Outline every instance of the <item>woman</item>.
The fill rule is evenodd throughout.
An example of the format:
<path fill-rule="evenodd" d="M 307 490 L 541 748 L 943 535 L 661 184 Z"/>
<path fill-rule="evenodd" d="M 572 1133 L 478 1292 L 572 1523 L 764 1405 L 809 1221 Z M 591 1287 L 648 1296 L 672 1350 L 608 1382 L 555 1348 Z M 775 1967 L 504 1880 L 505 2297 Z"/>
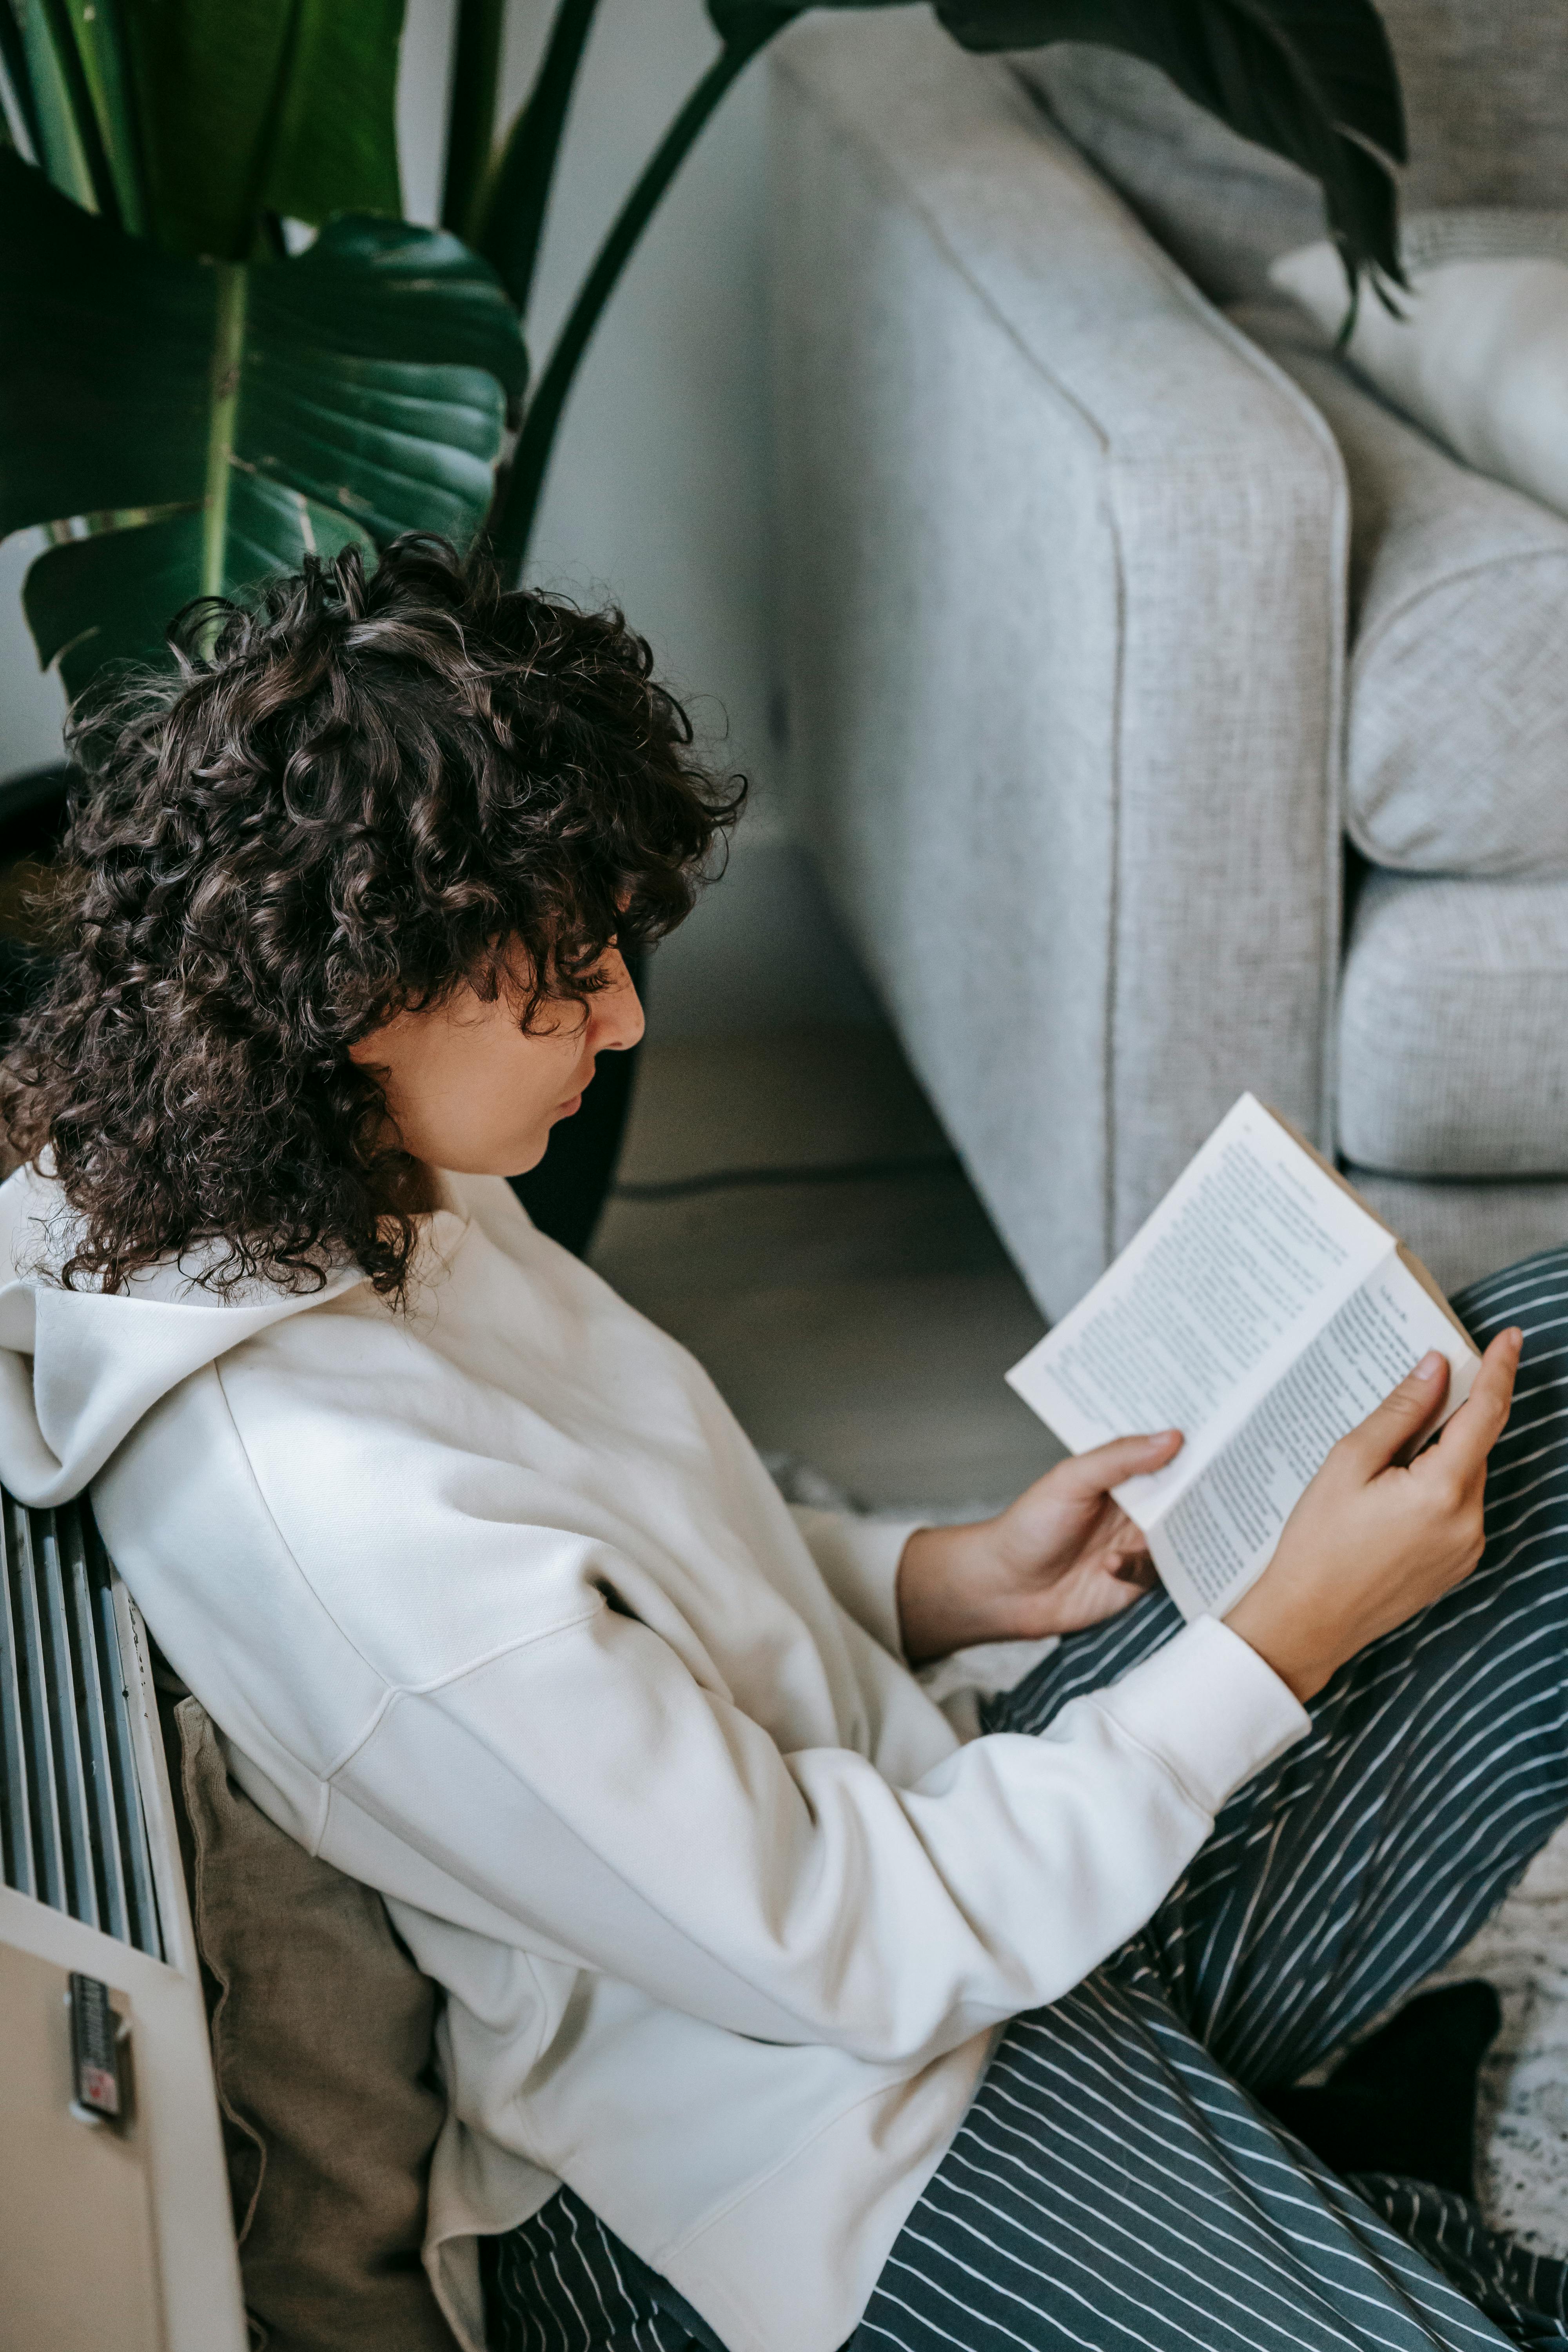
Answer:
<path fill-rule="evenodd" d="M 1471 1295 L 1468 1316 L 1489 1344 L 1472 1397 L 1413 1468 L 1396 1461 L 1441 1403 L 1442 1369 L 1425 1365 L 1340 1449 L 1301 1501 L 1268 1573 L 1225 1623 L 1179 1628 L 1109 1489 L 1174 1453 L 1177 1433 L 1132 1436 L 1053 1471 L 996 1520 L 959 1529 L 890 1529 L 787 1510 L 700 1369 L 526 1221 L 508 1187 L 642 1019 L 621 955 L 676 923 L 737 803 L 694 764 L 685 721 L 620 624 L 497 590 L 428 542 L 400 542 L 367 583 L 353 554 L 268 589 L 257 610 L 193 616 L 174 681 L 122 698 L 80 740 L 87 778 L 61 886 L 61 961 L 9 1061 L 3 1110 L 26 1164 L 4 1189 L 0 1474 L 31 1503 L 91 1488 L 106 1541 L 162 1646 L 220 1726 L 236 1778 L 285 1830 L 384 1894 L 408 1947 L 447 1992 L 441 2053 L 452 2112 L 431 2182 L 431 2273 L 465 2342 L 825 2352 L 839 2345 L 1486 2345 L 1499 2329 L 1375 2210 L 1263 2120 L 1245 2087 L 1299 2076 L 1470 1934 L 1568 1805 L 1559 1370 L 1551 1336 L 1568 1269 L 1547 1258 Z M 909 1670 L 963 1643 L 1053 1633 L 1071 1636 L 963 1743 Z M 1442 2210 L 1468 2284 L 1517 2333 L 1510 2252 Z M 1522 1321 L 1538 1332 L 1492 1502 L 1502 1516 L 1479 1573 L 1486 1462 L 1507 1422 Z"/>

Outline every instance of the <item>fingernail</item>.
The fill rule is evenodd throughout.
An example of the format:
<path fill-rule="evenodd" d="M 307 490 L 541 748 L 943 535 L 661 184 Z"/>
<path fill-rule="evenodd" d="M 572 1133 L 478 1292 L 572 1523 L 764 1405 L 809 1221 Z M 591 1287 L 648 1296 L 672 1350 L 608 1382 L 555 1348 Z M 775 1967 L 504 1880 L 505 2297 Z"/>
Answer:
<path fill-rule="evenodd" d="M 1167 1444 L 1173 1440 L 1181 1437 L 1181 1432 L 1174 1429 L 1169 1429 L 1157 1434 L 1149 1441 L 1151 1449 L 1162 1447 Z"/>
<path fill-rule="evenodd" d="M 1432 1349 L 1425 1355 L 1415 1368 L 1415 1377 L 1424 1381 L 1434 1378 L 1446 1360 L 1440 1350 Z"/>

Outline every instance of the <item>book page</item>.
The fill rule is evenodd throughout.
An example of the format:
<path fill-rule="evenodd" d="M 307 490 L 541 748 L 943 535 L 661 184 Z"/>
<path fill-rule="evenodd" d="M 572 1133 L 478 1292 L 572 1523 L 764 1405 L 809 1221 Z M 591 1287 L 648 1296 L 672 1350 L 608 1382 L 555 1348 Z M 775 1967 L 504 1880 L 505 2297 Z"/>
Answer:
<path fill-rule="evenodd" d="M 1384 1262 L 1352 1293 L 1305 1351 L 1280 1375 L 1198 1477 L 1150 1528 L 1151 1550 L 1165 1584 L 1187 1618 L 1226 1612 L 1268 1564 L 1292 1507 L 1334 1444 L 1373 1412 L 1431 1347 L 1450 1359 L 1450 1386 L 1437 1427 L 1468 1395 L 1479 1362 L 1447 1309 L 1402 1263 L 1391 1243 Z"/>
<path fill-rule="evenodd" d="M 1124 1484 L 1118 1497 L 1144 1528 L 1195 1478 L 1254 1399 L 1305 1346 L 1391 1247 L 1384 1230 L 1328 1177 L 1254 1097 L 1246 1095 L 1227 1116 L 1127 1249 L 1083 1300 L 1007 1376 L 1012 1386 L 1076 1453 L 1128 1433 L 1179 1426 L 1187 1443 L 1168 1470 Z"/>

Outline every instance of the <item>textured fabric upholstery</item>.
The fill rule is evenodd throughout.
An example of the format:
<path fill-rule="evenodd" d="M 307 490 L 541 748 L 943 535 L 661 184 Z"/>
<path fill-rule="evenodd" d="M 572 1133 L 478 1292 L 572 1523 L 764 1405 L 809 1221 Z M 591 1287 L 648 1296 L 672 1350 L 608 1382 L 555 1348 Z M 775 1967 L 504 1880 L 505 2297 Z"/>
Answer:
<path fill-rule="evenodd" d="M 1351 1160 L 1384 1172 L 1426 1177 L 1529 1177 L 1568 1172 L 1568 877 L 1481 880 L 1373 874 L 1359 897 L 1346 950 L 1340 1020 L 1340 1144 Z"/>
<path fill-rule="evenodd" d="M 1112 194 L 1047 124 L 1005 65 L 965 57 L 923 15 L 803 23 L 782 45 L 778 64 L 775 307 L 787 653 L 796 781 L 812 796 L 811 839 L 914 1063 L 1042 1306 L 1063 1312 L 1136 1227 L 1245 1083 L 1321 1135 L 1328 1122 L 1322 1068 L 1337 946 L 1337 730 L 1346 498 L 1337 450 L 1313 408 L 1199 299 Z"/>
<path fill-rule="evenodd" d="M 1389 1176 L 1351 1166 L 1346 1171 L 1360 1192 L 1424 1261 L 1442 1286 L 1451 1293 L 1482 1276 L 1568 1240 L 1568 1181 L 1447 1181 L 1442 1182 Z"/>
<path fill-rule="evenodd" d="M 1274 257 L 1325 234 L 1321 195 L 1309 177 L 1235 135 L 1179 94 L 1154 68 L 1094 47 L 1065 43 L 1020 57 L 1016 65 L 1066 129 L 1200 284 L 1222 300 L 1257 293 Z M 1562 205 L 1568 182 L 1568 8 L 1550 0 L 1380 0 L 1405 90 L 1410 156 L 1402 193 L 1411 207 L 1456 205 L 1551 207 Z"/>
<path fill-rule="evenodd" d="M 1402 182 L 1403 201 L 1411 209 L 1464 205 L 1548 209 L 1562 204 L 1568 175 L 1568 13 L 1558 0 L 1377 0 L 1398 62 L 1406 106 L 1409 163 Z"/>
<path fill-rule="evenodd" d="M 1464 467 L 1354 381 L 1298 311 L 1247 306 L 1236 319 L 1288 370 L 1325 416 L 1340 446 L 1351 484 L 1352 634 L 1346 760 L 1346 809 L 1348 832 L 1373 862 L 1396 869 L 1483 876 L 1568 871 L 1568 674 L 1563 646 L 1568 620 L 1568 519 Z"/>
<path fill-rule="evenodd" d="M 1560 520 L 1464 472 L 1299 339 L 1274 359 L 1216 316 L 1027 94 L 1009 64 L 964 57 L 921 16 L 805 21 L 783 44 L 776 71 L 776 383 L 784 538 L 782 622 L 796 763 L 813 845 L 922 1079 L 1043 1307 L 1057 1316 L 1083 1291 L 1245 1086 L 1339 1143 L 1376 1202 L 1450 1285 L 1568 1234 L 1566 866 L 1548 605 L 1563 610 Z M 1521 0 L 1499 29 L 1474 6 L 1392 0 L 1416 132 L 1418 202 L 1561 203 L 1568 12 Z M 1374 857 L 1473 871 L 1373 877 L 1340 996 L 1341 664 L 1351 573 L 1357 637 L 1350 742 L 1356 837 Z M 1225 163 L 1227 229 L 1275 208 L 1266 244 L 1316 234 L 1237 178 L 1238 147 Z M 1351 566 L 1345 466 L 1358 505 Z"/>
<path fill-rule="evenodd" d="M 1411 215 L 1400 240 L 1410 290 L 1397 315 L 1374 299 L 1359 304 L 1344 355 L 1352 372 L 1465 464 L 1568 516 L 1568 212 L 1543 214 L 1479 209 Z M 1285 255 L 1271 269 L 1271 279 L 1331 337 L 1337 337 L 1348 315 L 1342 264 L 1330 239 Z"/>
<path fill-rule="evenodd" d="M 1280 255 L 1324 235 L 1326 223 L 1321 192 L 1308 175 L 1234 133 L 1183 95 L 1155 68 L 1113 51 L 1066 42 L 1017 57 L 1015 70 L 1073 142 L 1127 200 L 1151 232 L 1205 290 L 1222 302 L 1266 293 L 1268 268 Z"/>

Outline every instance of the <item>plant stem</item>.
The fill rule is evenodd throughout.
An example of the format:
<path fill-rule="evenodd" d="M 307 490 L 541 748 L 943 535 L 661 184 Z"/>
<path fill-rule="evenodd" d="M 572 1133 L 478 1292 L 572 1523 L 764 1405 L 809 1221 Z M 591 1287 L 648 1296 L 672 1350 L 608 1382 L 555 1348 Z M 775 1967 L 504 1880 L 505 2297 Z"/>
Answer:
<path fill-rule="evenodd" d="M 205 596 L 223 593 L 232 465 L 247 310 L 247 273 L 243 266 L 230 262 L 216 263 L 216 296 L 211 383 L 200 592 Z"/>
<path fill-rule="evenodd" d="M 727 46 L 694 89 L 648 162 L 608 233 L 574 304 L 527 409 L 510 471 L 491 521 L 488 543 L 504 571 L 521 564 L 527 551 L 560 422 L 575 374 L 612 292 L 668 186 L 701 131 L 734 80 L 780 26 L 772 25 Z"/>
<path fill-rule="evenodd" d="M 599 0 L 560 0 L 547 47 L 528 100 L 519 113 L 477 202 L 470 242 L 497 270 L 520 312 L 527 314 L 555 168 L 574 88 Z"/>
<path fill-rule="evenodd" d="M 459 236 L 468 237 L 490 157 L 505 18 L 505 0 L 459 0 L 455 33 L 441 224 Z"/>

